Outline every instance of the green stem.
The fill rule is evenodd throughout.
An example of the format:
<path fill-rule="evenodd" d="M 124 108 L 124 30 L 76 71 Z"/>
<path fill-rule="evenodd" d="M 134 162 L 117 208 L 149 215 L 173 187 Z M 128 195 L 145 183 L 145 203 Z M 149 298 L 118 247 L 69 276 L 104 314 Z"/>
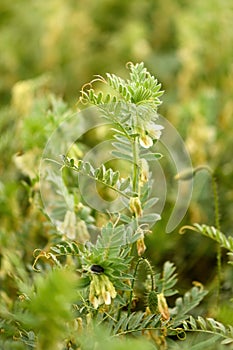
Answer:
<path fill-rule="evenodd" d="M 198 171 L 203 169 L 208 171 L 211 176 L 212 182 L 212 188 L 214 200 L 215 223 L 215 225 L 216 229 L 220 232 L 221 231 L 220 222 L 219 202 L 217 181 L 213 171 L 212 170 L 209 166 L 201 165 L 202 166 L 198 166 L 195 170 L 195 174 Z M 217 304 L 219 304 L 221 285 L 222 264 L 221 262 L 222 258 L 221 245 L 219 242 L 217 245 L 217 273 L 218 289 L 217 300 Z"/>
<path fill-rule="evenodd" d="M 139 144 L 138 136 L 137 136 L 133 138 L 132 143 L 133 163 L 133 177 L 132 182 L 133 188 L 133 192 L 137 193 L 137 194 L 140 200 L 139 176 Z M 130 314 L 132 305 L 133 291 L 137 272 L 140 262 L 144 260 L 143 258 L 139 258 L 135 267 L 133 278 L 131 285 L 131 289 L 129 298 L 128 313 L 128 317 Z M 136 226 L 136 230 L 138 227 L 138 218 L 139 217 L 135 216 Z M 135 125 L 133 125 L 133 128 L 135 128 Z M 135 124 L 137 125 L 137 120 Z M 137 119 L 137 115 L 135 118 Z"/>
<path fill-rule="evenodd" d="M 218 192 L 218 188 L 216 179 L 213 173 L 212 176 L 212 187 L 214 199 L 215 220 L 215 224 L 216 228 L 219 232 L 221 231 L 220 222 L 219 202 Z M 217 303 L 219 303 L 220 296 L 221 282 L 222 265 L 221 261 L 222 257 L 221 247 L 220 243 L 218 243 L 217 248 L 217 266 L 218 284 L 218 288 Z"/>
<path fill-rule="evenodd" d="M 138 193 L 139 185 L 139 144 L 138 146 L 139 141 L 139 137 L 137 136 L 133 138 L 132 144 L 133 162 L 133 191 L 136 193 Z M 138 117 L 136 113 L 135 118 L 135 120 L 133 117 L 132 124 L 134 132 L 135 134 L 137 130 L 138 121 Z"/>
<path fill-rule="evenodd" d="M 133 192 L 134 192 L 138 193 L 138 186 L 139 168 L 138 164 L 139 162 L 139 158 L 138 141 L 138 137 L 135 137 L 133 141 L 132 147 L 133 155 Z"/>
<path fill-rule="evenodd" d="M 215 216 L 215 225 L 218 230 L 221 231 L 220 222 L 220 218 L 219 205 L 218 188 L 216 179 L 214 175 L 212 175 L 212 186 L 214 197 Z"/>
<path fill-rule="evenodd" d="M 149 259 L 144 258 L 144 261 L 147 265 L 150 271 L 151 281 L 151 290 L 153 291 L 155 287 L 154 285 L 153 270 L 151 265 L 149 261 L 147 260 Z"/>
<path fill-rule="evenodd" d="M 132 303 L 133 293 L 134 286 L 138 268 L 140 263 L 144 260 L 143 258 L 139 258 L 135 267 L 135 268 L 132 281 L 131 285 L 131 289 L 129 299 L 128 312 L 128 316 L 130 315 Z"/>

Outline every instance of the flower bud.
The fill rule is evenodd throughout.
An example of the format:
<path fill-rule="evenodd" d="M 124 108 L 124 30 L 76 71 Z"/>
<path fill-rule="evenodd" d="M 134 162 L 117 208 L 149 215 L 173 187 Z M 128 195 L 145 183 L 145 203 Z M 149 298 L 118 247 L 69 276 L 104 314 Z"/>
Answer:
<path fill-rule="evenodd" d="M 158 301 L 158 310 L 161 315 L 163 320 L 169 320 L 170 316 L 170 315 L 166 299 L 163 293 L 161 293 L 157 295 Z"/>
<path fill-rule="evenodd" d="M 80 220 L 79 222 L 78 220 L 77 227 L 78 239 L 80 243 L 85 243 L 85 242 L 90 240 L 90 236 L 88 231 L 87 228 L 86 224 L 84 220 Z"/>
<path fill-rule="evenodd" d="M 97 309 L 99 305 L 103 304 L 103 302 L 106 306 L 111 304 L 111 299 L 115 298 L 117 294 L 115 288 L 113 284 L 106 275 L 102 274 L 96 275 L 98 274 L 93 274 L 92 279 L 90 286 L 89 299 L 90 301 L 93 305 L 95 309 Z"/>
<path fill-rule="evenodd" d="M 139 197 L 132 197 L 130 198 L 129 207 L 130 209 L 133 214 L 135 214 L 136 217 L 140 217 L 144 214 L 143 213 L 140 200 Z"/>
<path fill-rule="evenodd" d="M 137 246 L 137 251 L 139 256 L 142 256 L 144 253 L 146 249 L 146 246 L 144 240 L 144 236 L 143 233 L 139 239 L 138 239 L 136 244 Z"/>
<path fill-rule="evenodd" d="M 90 284 L 89 299 L 90 301 L 94 306 L 95 302 L 95 290 L 94 281 L 92 280 Z"/>
<path fill-rule="evenodd" d="M 105 284 L 106 288 L 106 289 L 110 294 L 111 298 L 115 298 L 117 294 L 115 288 L 113 284 L 109 279 L 108 276 L 104 275 L 102 275 L 102 278 Z"/>
<path fill-rule="evenodd" d="M 110 305 L 111 303 L 111 296 L 109 291 L 105 291 L 103 294 L 104 303 L 107 305 Z"/>
<path fill-rule="evenodd" d="M 99 277 L 97 275 L 93 275 L 93 281 L 92 281 L 94 284 L 95 291 L 96 295 L 100 295 L 101 291 L 101 286 Z"/>
<path fill-rule="evenodd" d="M 140 183 L 141 187 L 144 183 L 148 182 L 149 176 L 149 166 L 147 161 L 143 158 L 140 161 Z"/>
<path fill-rule="evenodd" d="M 72 240 L 74 240 L 76 237 L 76 217 L 74 212 L 69 210 L 67 210 L 64 220 L 60 227 L 60 230 L 64 233 L 65 233 L 68 238 Z"/>

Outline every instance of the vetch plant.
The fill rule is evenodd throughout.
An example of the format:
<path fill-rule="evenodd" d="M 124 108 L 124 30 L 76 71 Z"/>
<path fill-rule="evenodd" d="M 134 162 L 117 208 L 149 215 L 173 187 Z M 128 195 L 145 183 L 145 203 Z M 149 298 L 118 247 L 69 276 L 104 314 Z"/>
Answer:
<path fill-rule="evenodd" d="M 116 191 L 125 198 L 129 200 L 128 207 L 133 215 L 128 221 L 134 220 L 137 230 L 139 220 L 143 215 L 143 210 L 148 200 L 149 193 L 151 188 L 151 181 L 148 162 L 163 157 L 160 153 L 149 150 L 157 141 L 160 137 L 163 126 L 156 123 L 158 118 L 157 109 L 161 103 L 160 96 L 162 96 L 161 85 L 146 69 L 142 63 L 134 66 L 131 62 L 129 65 L 130 73 L 130 79 L 126 81 L 113 74 L 107 74 L 105 78 L 98 76 L 94 81 L 89 84 L 85 85 L 81 93 L 80 101 L 85 104 L 88 103 L 97 106 L 101 111 L 104 117 L 112 123 L 115 141 L 111 144 L 116 149 L 112 151 L 112 155 L 118 158 L 128 160 L 132 165 L 132 171 L 128 179 L 121 179 L 119 171 L 115 172 L 110 168 L 106 170 L 103 164 L 99 169 L 93 169 L 90 163 L 79 164 L 83 168 L 78 170 L 88 170 L 90 176 L 94 176 L 97 181 L 101 181 L 107 186 Z M 100 91 L 96 93 L 92 86 L 97 80 L 113 89 L 113 95 Z M 154 220 L 159 219 L 159 215 L 155 214 L 149 218 Z M 149 207 L 158 198 L 154 198 L 146 205 Z"/>
<path fill-rule="evenodd" d="M 154 212 L 154 205 L 159 201 L 153 190 L 156 179 L 152 177 L 151 162 L 161 160 L 162 154 L 155 149 L 166 128 L 159 124 L 158 111 L 163 93 L 161 85 L 154 76 L 149 73 L 143 63 L 136 64 L 128 63 L 129 79 L 125 80 L 113 74 L 106 74 L 106 77 L 98 76 L 90 83 L 86 84 L 81 91 L 80 103 L 95 106 L 104 120 L 108 121 L 113 135 L 111 155 L 115 159 L 127 161 L 123 176 L 120 170 L 103 163 L 95 167 L 95 159 L 90 160 L 72 155 L 72 148 L 62 158 L 62 163 L 56 159 L 51 160 L 63 176 L 59 177 L 48 167 L 46 175 L 55 186 L 57 193 L 64 196 L 66 205 L 60 202 L 55 214 L 56 231 L 48 245 L 43 250 L 35 249 L 34 271 L 44 273 L 45 287 L 22 294 L 26 302 L 21 306 L 23 310 L 28 309 L 24 316 L 17 315 L 20 341 L 29 349 L 35 347 L 40 350 L 46 343 L 46 339 L 36 325 L 42 324 L 42 332 L 50 327 L 46 322 L 46 312 L 49 320 L 54 320 L 53 309 L 42 308 L 45 316 L 41 316 L 41 311 L 39 307 L 44 291 L 48 291 L 52 303 L 54 298 L 58 304 L 57 292 L 62 303 L 67 293 L 70 304 L 70 314 L 67 310 L 67 302 L 58 319 L 65 324 L 62 335 L 49 343 L 51 349 L 105 349 L 111 339 L 113 349 L 134 348 L 142 344 L 140 340 L 141 336 L 145 336 L 144 349 L 176 349 L 176 345 L 185 340 L 188 333 L 199 332 L 209 335 L 214 335 L 208 344 L 214 344 L 217 339 L 226 343 L 233 342 L 233 327 L 225 326 L 211 318 L 197 317 L 193 311 L 201 302 L 207 293 L 201 283 L 195 282 L 192 288 L 182 296 L 177 296 L 178 275 L 174 263 L 166 260 L 161 271 L 152 265 L 146 255 L 146 235 L 151 232 L 151 228 L 161 217 L 159 213 Z M 85 197 L 76 192 L 80 187 L 78 181 L 84 177 L 101 185 L 105 190 L 116 194 L 122 210 L 107 210 L 101 228 L 97 225 L 92 208 L 85 204 Z M 58 280 L 68 270 L 73 282 L 69 284 L 71 292 L 65 288 L 63 297 Z M 103 92 L 95 88 L 96 83 L 104 85 Z M 52 214 L 56 203 L 52 201 L 50 205 Z M 198 344 L 199 348 L 207 341 L 201 339 Z M 223 238 L 218 231 L 218 238 L 222 243 Z M 143 293 L 138 292 L 139 285 L 143 287 Z M 13 322 L 8 314 L 8 323 Z M 50 279 L 46 281 L 48 270 Z M 65 278 L 60 284 L 67 283 Z M 74 284 L 74 275 L 78 280 Z M 33 318 L 33 324 L 27 321 Z M 86 192 L 91 190 L 86 186 Z M 145 274 L 140 274 L 142 268 Z"/>
<path fill-rule="evenodd" d="M 104 325 L 108 330 L 110 337 L 130 334 L 136 337 L 140 334 L 147 335 L 158 349 L 166 349 L 172 342 L 171 337 L 177 336 L 177 339 L 185 339 L 188 332 L 195 329 L 193 322 L 189 323 L 190 311 L 199 304 L 207 293 L 201 284 L 196 283 L 184 296 L 176 299 L 174 306 L 170 305 L 169 297 L 176 295 L 178 291 L 174 288 L 177 282 L 176 268 L 172 262 L 166 262 L 161 273 L 155 272 L 149 261 L 144 255 L 146 250 L 145 238 L 153 224 L 162 217 L 153 211 L 148 212 L 158 200 L 152 192 L 152 183 L 157 181 L 152 176 L 150 165 L 152 161 L 158 161 L 163 155 L 155 149 L 164 130 L 163 126 L 158 123 L 158 107 L 162 103 L 160 99 L 163 94 L 160 84 L 155 77 L 148 72 L 143 63 L 135 64 L 129 63 L 129 79 L 125 80 L 113 74 L 106 74 L 106 77 L 98 76 L 91 82 L 85 85 L 81 91 L 80 104 L 95 106 L 103 119 L 108 121 L 113 135 L 111 155 L 117 159 L 127 161 L 128 167 L 128 176 L 122 176 L 119 169 L 114 169 L 103 163 L 96 168 L 90 160 L 76 159 L 67 155 L 63 155 L 63 164 L 61 170 L 70 169 L 71 173 L 75 173 L 103 185 L 105 189 L 115 192 L 124 205 L 123 210 L 116 212 L 112 211 L 108 213 L 109 219 L 102 227 L 96 241 L 92 241 L 89 235 L 73 240 L 63 240 L 49 249 L 54 265 L 62 258 L 65 265 L 70 255 L 79 277 L 79 302 L 76 306 L 76 312 L 83 325 L 83 330 L 85 334 L 85 324 L 92 322 Z M 218 324 L 214 320 L 205 322 L 206 327 L 201 325 L 202 331 L 219 335 L 228 339 L 232 337 L 232 328 L 226 328 L 219 331 Z M 147 272 L 143 282 L 145 286 L 143 301 L 143 306 L 137 310 L 137 297 L 136 286 L 138 282 L 138 275 L 141 265 L 145 268 Z M 103 91 L 94 88 L 96 83 L 104 85 Z M 69 237 L 64 229 L 62 237 Z M 197 329 L 200 320 L 195 324 Z"/>

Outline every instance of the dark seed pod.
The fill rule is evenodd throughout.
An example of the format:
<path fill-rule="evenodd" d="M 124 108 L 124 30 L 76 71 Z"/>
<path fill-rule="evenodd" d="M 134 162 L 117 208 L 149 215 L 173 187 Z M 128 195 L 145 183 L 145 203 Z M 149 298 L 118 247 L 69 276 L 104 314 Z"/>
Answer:
<path fill-rule="evenodd" d="M 158 302 L 157 293 L 154 291 L 150 291 L 148 295 L 147 300 L 148 306 L 152 314 L 158 313 Z"/>
<path fill-rule="evenodd" d="M 99 265 L 93 264 L 90 268 L 91 272 L 98 274 L 103 273 L 104 272 L 104 268 L 103 267 Z"/>

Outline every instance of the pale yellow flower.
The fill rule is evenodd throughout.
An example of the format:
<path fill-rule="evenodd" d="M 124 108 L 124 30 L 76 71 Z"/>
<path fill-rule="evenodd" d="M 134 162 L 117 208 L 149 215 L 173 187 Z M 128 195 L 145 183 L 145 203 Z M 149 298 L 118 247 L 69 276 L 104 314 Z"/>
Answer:
<path fill-rule="evenodd" d="M 137 247 L 137 251 L 139 256 L 142 256 L 144 253 L 146 249 L 146 246 L 144 240 L 144 235 L 143 233 L 139 239 L 138 239 L 136 243 Z"/>
<path fill-rule="evenodd" d="M 89 300 L 93 305 L 96 310 L 100 305 L 104 304 L 106 305 L 110 305 L 113 298 L 114 299 L 115 298 L 117 294 L 115 288 L 113 284 L 106 275 L 102 274 L 98 275 L 97 274 L 93 274 L 91 283 L 90 284 Z"/>
<path fill-rule="evenodd" d="M 110 305 L 111 303 L 111 295 L 109 291 L 105 291 L 103 297 L 104 295 L 104 302 L 106 305 Z"/>
<path fill-rule="evenodd" d="M 158 139 L 160 138 L 162 134 L 161 130 L 165 129 L 164 128 L 163 126 L 153 123 L 148 123 L 146 126 L 146 130 L 149 135 L 152 139 Z"/>
<path fill-rule="evenodd" d="M 144 129 L 141 133 L 139 140 L 140 145 L 144 148 L 150 148 L 152 145 L 153 147 L 153 140 L 158 139 L 160 138 L 162 134 L 161 130 L 165 129 L 164 128 L 163 126 L 150 122 L 146 124 L 143 129 Z"/>
<path fill-rule="evenodd" d="M 169 320 L 170 316 L 170 315 L 166 299 L 163 293 L 159 293 L 157 296 L 158 300 L 158 310 L 160 313 L 163 320 Z"/>
<path fill-rule="evenodd" d="M 141 217 L 143 215 L 143 211 L 141 206 L 141 202 L 139 198 L 140 197 L 131 197 L 129 203 L 129 207 L 132 213 L 136 215 L 137 217 Z"/>
<path fill-rule="evenodd" d="M 76 237 L 76 216 L 74 212 L 69 210 L 67 210 L 64 220 L 61 224 L 59 228 L 69 239 L 74 240 Z"/>
<path fill-rule="evenodd" d="M 140 134 L 139 141 L 140 145 L 144 148 L 149 148 L 153 146 L 153 139 L 148 135 L 144 133 L 141 136 Z"/>
<path fill-rule="evenodd" d="M 78 220 L 77 226 L 77 230 L 78 240 L 80 243 L 84 243 L 89 240 L 90 240 L 90 236 L 88 231 L 87 228 L 86 224 L 84 220 L 80 220 L 79 222 Z"/>
<path fill-rule="evenodd" d="M 140 183 L 141 187 L 144 183 L 148 182 L 149 178 L 149 166 L 147 161 L 143 158 L 140 161 Z"/>

